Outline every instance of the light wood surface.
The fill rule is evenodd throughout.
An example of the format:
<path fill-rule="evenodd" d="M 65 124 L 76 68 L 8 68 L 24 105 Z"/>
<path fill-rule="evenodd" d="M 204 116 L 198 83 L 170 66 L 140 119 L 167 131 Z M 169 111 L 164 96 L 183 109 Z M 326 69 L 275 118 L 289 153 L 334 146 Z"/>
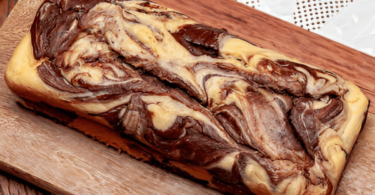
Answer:
<path fill-rule="evenodd" d="M 51 194 L 47 192 L 42 192 L 42 191 L 24 181 L 19 178 L 15 178 L 15 177 L 4 172 L 0 172 L 0 195 L 15 195 L 28 194 L 32 195 L 39 194 L 37 195 L 47 194 Z M 0 28 L 5 21 L 8 15 L 13 9 L 15 5 L 17 2 L 17 0 L 0 0 Z"/>
<path fill-rule="evenodd" d="M 218 194 L 217 192 L 134 159 L 125 154 L 120 154 L 116 151 L 92 140 L 75 131 L 52 122 L 23 109 L 16 105 L 15 97 L 8 88 L 3 79 L 0 79 L 0 168 L 54 193 L 73 194 L 203 194 Z M 155 0 L 153 1 L 180 11 L 203 23 L 216 27 L 228 29 L 230 32 L 262 47 L 275 50 L 306 63 L 334 71 L 338 73 L 346 79 L 352 81 L 361 87 L 370 99 L 375 100 L 375 72 L 373 68 L 375 64 L 375 59 L 369 56 L 280 20 L 230 0 Z M 338 190 L 338 194 L 375 194 L 375 126 L 375 115 L 370 114 L 366 124 L 351 155 Z M 0 30 L 0 75 L 4 74 L 6 65 L 18 43 L 29 30 L 37 9 L 43 0 L 20 0 Z M 371 113 L 375 113 L 374 104 L 371 108 Z"/>

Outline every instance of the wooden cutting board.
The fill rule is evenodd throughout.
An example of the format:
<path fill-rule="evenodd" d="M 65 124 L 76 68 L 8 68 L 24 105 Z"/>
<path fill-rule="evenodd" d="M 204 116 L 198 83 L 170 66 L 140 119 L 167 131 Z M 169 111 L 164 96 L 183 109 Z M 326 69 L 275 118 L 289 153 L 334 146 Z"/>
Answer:
<path fill-rule="evenodd" d="M 2 78 L 0 80 L 0 168 L 54 193 L 62 194 L 219 194 L 219 193 L 195 183 L 136 160 L 94 141 L 75 131 L 38 116 L 17 106 L 15 102 L 16 97 L 8 88 Z M 231 0 L 153 0 L 162 5 L 170 7 L 188 15 L 198 21 L 215 27 L 228 29 L 230 33 L 237 35 L 264 48 L 272 49 L 304 62 L 339 73 L 345 79 L 350 80 L 359 85 L 369 99 L 375 101 L 375 58 L 322 37 Z M 373 104 L 364 129 L 360 135 L 352 153 L 338 189 L 337 194 L 375 194 L 375 104 Z M 0 75 L 3 75 L 7 64 L 14 50 L 24 35 L 28 32 L 36 12 L 43 0 L 20 0 L 0 30 Z"/>

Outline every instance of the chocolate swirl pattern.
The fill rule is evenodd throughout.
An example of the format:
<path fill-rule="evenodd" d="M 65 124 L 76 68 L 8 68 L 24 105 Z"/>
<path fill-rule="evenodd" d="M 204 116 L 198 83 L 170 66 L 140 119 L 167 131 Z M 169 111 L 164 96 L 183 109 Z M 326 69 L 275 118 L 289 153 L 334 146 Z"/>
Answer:
<path fill-rule="evenodd" d="M 208 175 L 210 186 L 227 193 L 250 194 L 333 194 L 335 190 L 347 157 L 363 122 L 368 102 L 358 88 L 331 72 L 312 67 L 272 51 L 260 48 L 228 33 L 225 29 L 215 29 L 199 23 L 178 12 L 147 1 L 77 1 L 64 0 L 56 2 L 45 2 L 38 12 L 30 33 L 25 39 L 32 50 L 30 73 L 40 80 L 27 83 L 31 87 L 42 94 L 57 94 L 55 103 L 38 96 L 29 99 L 22 93 L 18 93 L 22 97 L 34 102 L 43 100 L 50 105 L 71 111 L 105 125 L 135 140 L 154 151 L 165 160 L 201 168 Z M 18 69 L 8 66 L 6 79 L 9 86 L 27 85 L 17 80 Z M 219 187 L 223 184 L 233 187 Z"/>

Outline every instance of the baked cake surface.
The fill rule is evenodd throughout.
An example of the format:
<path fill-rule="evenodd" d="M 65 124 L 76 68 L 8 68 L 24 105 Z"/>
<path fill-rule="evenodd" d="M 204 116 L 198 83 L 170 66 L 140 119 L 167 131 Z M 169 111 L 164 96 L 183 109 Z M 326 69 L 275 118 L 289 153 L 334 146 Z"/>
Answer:
<path fill-rule="evenodd" d="M 118 140 L 121 133 L 138 144 L 139 150 L 131 152 L 129 147 L 117 145 L 132 155 L 145 160 L 152 158 L 180 169 L 200 180 L 208 181 L 210 186 L 224 192 L 239 194 L 334 194 L 348 156 L 359 133 L 367 113 L 368 101 L 358 87 L 334 73 L 305 64 L 275 52 L 257 47 L 221 29 L 215 29 L 199 23 L 176 11 L 145 1 L 62 1 L 57 2 L 45 2 L 39 10 L 31 30 L 23 39 L 15 51 L 7 67 L 5 78 L 9 87 L 22 98 L 22 102 L 26 107 L 51 114 L 43 105 L 73 113 L 80 117 L 82 123 L 99 123 L 118 133 Z M 152 157 L 143 157 L 136 155 L 145 151 Z M 69 125 L 84 131 L 85 126 Z M 103 138 L 103 142 L 112 142 Z"/>

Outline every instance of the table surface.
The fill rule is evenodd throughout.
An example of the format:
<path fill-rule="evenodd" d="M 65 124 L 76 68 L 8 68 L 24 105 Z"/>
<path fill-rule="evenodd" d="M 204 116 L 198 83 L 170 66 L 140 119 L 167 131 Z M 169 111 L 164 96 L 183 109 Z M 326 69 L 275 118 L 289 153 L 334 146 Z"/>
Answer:
<path fill-rule="evenodd" d="M 215 12 L 231 13 L 231 9 L 239 10 L 239 14 L 234 13 L 225 15 L 223 14 L 216 17 L 205 18 L 204 23 L 218 24 L 223 25 L 214 27 L 225 27 L 236 34 L 242 37 L 247 38 L 251 28 L 254 24 L 239 20 L 237 15 L 249 14 L 249 18 L 253 17 L 260 21 L 269 25 L 277 25 L 279 29 L 290 31 L 291 34 L 295 35 L 294 39 L 290 40 L 294 45 L 297 41 L 299 44 L 292 48 L 284 46 L 288 33 L 281 33 L 276 37 L 267 26 L 259 27 L 262 30 L 253 31 L 249 40 L 263 47 L 275 50 L 291 56 L 297 51 L 301 51 L 305 49 L 298 57 L 300 61 L 306 62 L 321 67 L 330 62 L 328 69 L 339 71 L 345 79 L 352 80 L 364 90 L 366 94 L 370 99 L 374 98 L 375 90 L 375 86 L 372 82 L 373 77 L 370 70 L 375 61 L 374 59 L 361 53 L 313 34 L 305 32 L 301 29 L 292 27 L 277 20 L 272 20 L 267 16 L 257 12 L 253 12 L 243 8 L 238 5 L 225 6 L 225 4 L 217 6 L 211 11 L 210 1 L 191 1 L 192 6 L 204 5 L 200 8 L 195 10 L 187 10 L 185 3 L 177 3 L 178 0 L 157 0 L 155 1 L 178 10 L 185 10 L 183 12 L 199 20 L 204 17 L 199 13 L 206 13 L 201 10 L 210 8 L 211 15 Z M 375 150 L 375 140 L 375 120 L 375 116 L 370 114 L 366 126 L 360 136 L 351 156 L 338 190 L 338 194 L 368 194 L 375 193 L 375 189 L 371 183 L 375 178 L 372 174 L 363 174 L 366 173 L 375 172 Z M 0 172 L 0 194 L 44 194 L 49 193 L 22 181 L 4 172 Z M 0 56 L 0 64 L 6 63 L 13 50 L 17 43 L 13 43 L 8 49 L 6 55 Z M 361 64 L 363 67 L 355 69 L 354 73 L 364 75 L 360 78 L 355 76 L 351 70 L 354 67 L 347 62 L 353 62 L 353 64 Z M 247 25 L 237 25 L 244 27 L 240 29 L 235 27 L 231 28 L 233 22 L 245 22 Z M 320 53 L 321 58 L 317 59 L 319 52 L 314 53 L 315 50 L 310 48 L 320 47 L 325 51 Z M 340 54 L 342 58 L 332 63 L 330 59 Z M 0 0 L 0 9 L 4 2 L 5 0 Z M 17 31 L 17 34 L 22 34 L 25 29 L 21 29 L 22 33 Z M 7 29 L 14 24 L 8 23 Z M 372 107 L 371 113 L 375 113 L 374 107 Z M 264 36 L 270 38 L 265 41 Z M 357 62 L 359 57 L 362 63 Z M 275 42 L 276 38 L 281 41 Z M 321 40 L 316 42 L 311 40 Z M 0 15 L 0 24 L 2 19 Z M 4 13 L 1 9 L 0 13 Z M 369 158 L 370 155 L 374 158 Z M 0 30 L 0 37 L 2 35 Z"/>
<path fill-rule="evenodd" d="M 20 194 L 19 195 L 23 194 L 32 195 L 51 194 L 46 191 L 39 188 L 21 179 L 2 171 L 0 171 L 0 195 L 9 195 L 7 194 L 16 195 Z M 7 17 L 17 3 L 17 0 L 0 0 L 0 28 L 5 21 Z"/>

